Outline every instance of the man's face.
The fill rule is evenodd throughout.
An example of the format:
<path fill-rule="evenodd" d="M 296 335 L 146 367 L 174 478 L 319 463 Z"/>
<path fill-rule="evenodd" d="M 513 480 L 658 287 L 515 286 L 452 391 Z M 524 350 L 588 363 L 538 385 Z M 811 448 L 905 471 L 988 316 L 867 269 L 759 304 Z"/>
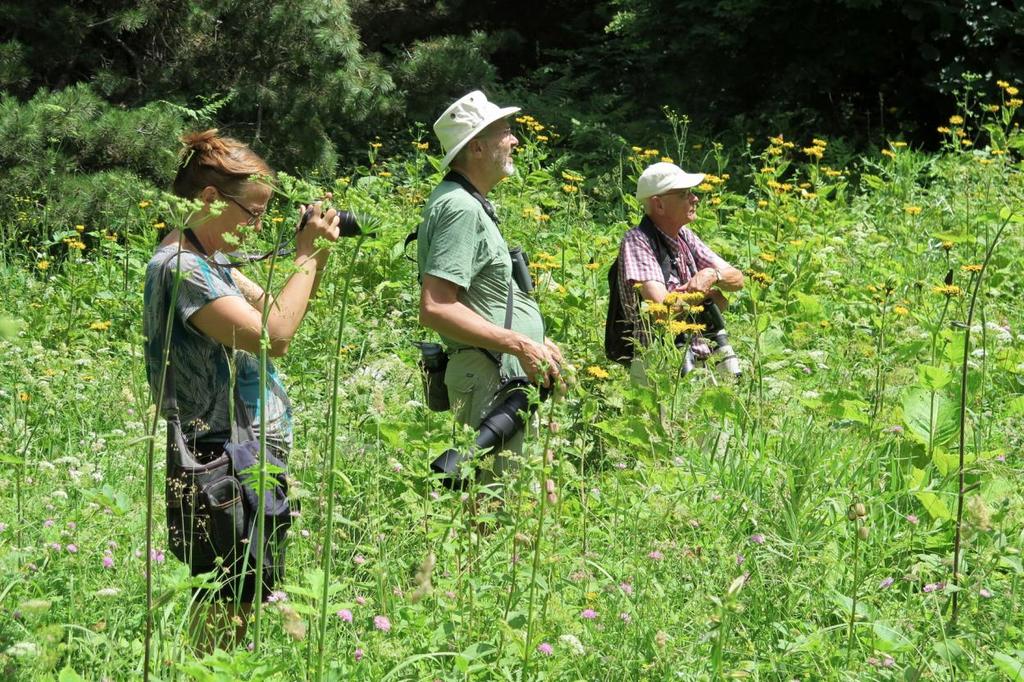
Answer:
<path fill-rule="evenodd" d="M 700 198 L 690 189 L 680 189 L 656 196 L 661 208 L 662 215 L 674 225 L 682 226 L 691 223 L 696 217 L 696 209 Z"/>
<path fill-rule="evenodd" d="M 503 178 L 515 174 L 515 167 L 512 155 L 513 149 L 519 142 L 513 133 L 507 120 L 499 120 L 488 126 L 478 137 L 484 149 L 485 157 L 493 165 L 496 170 L 500 169 Z"/>

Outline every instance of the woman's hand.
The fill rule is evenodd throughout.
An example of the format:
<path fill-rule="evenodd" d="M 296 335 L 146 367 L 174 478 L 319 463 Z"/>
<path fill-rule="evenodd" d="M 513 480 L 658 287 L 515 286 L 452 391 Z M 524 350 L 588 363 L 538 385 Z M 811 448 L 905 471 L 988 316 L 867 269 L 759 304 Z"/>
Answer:
<path fill-rule="evenodd" d="M 300 205 L 301 214 L 305 215 L 308 208 L 312 208 L 312 214 L 303 228 L 299 230 L 296 236 L 296 257 L 305 259 L 312 258 L 316 261 L 316 268 L 321 271 L 325 266 L 330 252 L 325 249 L 317 249 L 315 243 L 318 238 L 323 238 L 333 242 L 337 240 L 339 235 L 339 217 L 336 210 L 332 208 L 323 213 L 321 202 L 316 202 L 310 207 Z"/>

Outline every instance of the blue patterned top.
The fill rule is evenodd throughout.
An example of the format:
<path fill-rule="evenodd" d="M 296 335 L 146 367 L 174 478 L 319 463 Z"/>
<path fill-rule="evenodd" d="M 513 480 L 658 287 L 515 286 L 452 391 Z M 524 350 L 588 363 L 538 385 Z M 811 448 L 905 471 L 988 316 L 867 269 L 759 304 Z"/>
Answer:
<path fill-rule="evenodd" d="M 157 250 L 147 267 L 144 295 L 144 317 L 145 357 L 148 381 L 157 404 L 164 330 L 160 329 L 161 305 L 167 305 L 173 288 L 174 274 L 180 266 L 181 276 L 171 334 L 170 360 L 175 370 L 176 397 L 183 430 L 191 439 L 226 440 L 230 437 L 229 405 L 233 402 L 231 390 L 231 362 L 235 367 L 235 377 L 240 395 L 252 419 L 253 429 L 258 435 L 260 418 L 259 381 L 259 359 L 252 354 L 238 349 L 233 352 L 190 325 L 189 319 L 207 304 L 223 296 L 243 296 L 232 277 L 230 269 L 219 264 L 226 262 L 221 254 L 214 254 L 212 261 L 190 251 L 179 251 L 176 243 Z M 282 382 L 273 364 L 268 360 L 266 423 L 268 441 L 284 452 L 290 451 L 292 441 L 292 409 Z"/>

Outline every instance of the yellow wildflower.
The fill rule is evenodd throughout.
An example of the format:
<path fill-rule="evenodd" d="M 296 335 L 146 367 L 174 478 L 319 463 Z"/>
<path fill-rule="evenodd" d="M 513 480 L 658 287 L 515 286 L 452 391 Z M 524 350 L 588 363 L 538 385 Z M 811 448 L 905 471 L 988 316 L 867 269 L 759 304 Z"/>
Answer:
<path fill-rule="evenodd" d="M 955 297 L 961 295 L 962 291 L 957 285 L 944 285 L 942 286 L 936 286 L 932 288 L 933 293 L 940 294 L 949 297 Z"/>
<path fill-rule="evenodd" d="M 706 327 L 704 324 L 693 323 L 682 321 L 671 321 L 667 323 L 666 328 L 669 333 L 675 335 L 683 333 L 699 333 L 704 331 Z"/>
<path fill-rule="evenodd" d="M 140 207 L 138 208 L 144 209 L 150 206 L 151 202 L 147 200 L 144 200 L 139 202 L 138 206 Z"/>
<path fill-rule="evenodd" d="M 965 272 L 975 273 L 976 272 L 981 272 L 982 268 L 982 264 L 967 264 L 961 266 L 961 270 Z"/>
<path fill-rule="evenodd" d="M 771 166 L 766 166 L 761 168 L 759 172 L 762 174 L 773 174 L 776 172 L 776 168 Z"/>
<path fill-rule="evenodd" d="M 416 143 L 416 146 L 417 150 L 421 151 L 425 151 L 429 149 L 429 143 L 427 142 L 418 142 L 420 143 Z"/>
<path fill-rule="evenodd" d="M 1009 86 L 1005 88 L 1006 93 L 1011 96 L 1015 96 L 1019 93 L 1019 89 L 1017 87 Z"/>
<path fill-rule="evenodd" d="M 166 225 L 165 223 L 161 221 L 162 222 L 157 222 L 153 224 L 154 229 L 159 230 L 163 229 L 167 226 Z"/>
<path fill-rule="evenodd" d="M 964 124 L 964 118 L 959 115 L 954 115 L 949 118 L 949 123 L 956 126 Z"/>
<path fill-rule="evenodd" d="M 379 177 L 391 177 L 393 173 L 386 171 L 381 171 L 378 173 Z"/>
<path fill-rule="evenodd" d="M 375 150 L 380 148 L 382 147 L 382 143 L 378 142 L 370 142 L 370 147 Z"/>
<path fill-rule="evenodd" d="M 275 216 L 271 218 L 271 222 L 275 224 L 279 224 L 285 220 L 286 219 L 282 216 Z"/>
<path fill-rule="evenodd" d="M 600 264 L 595 262 L 591 262 L 584 265 L 585 268 L 589 270 L 595 270 L 599 268 Z"/>
<path fill-rule="evenodd" d="M 545 142 L 549 141 L 549 137 L 545 135 L 537 135 L 535 139 L 539 142 Z"/>
<path fill-rule="evenodd" d="M 578 187 L 570 184 L 563 184 L 562 191 L 568 194 L 575 193 L 579 191 Z"/>
<path fill-rule="evenodd" d="M 990 104 L 985 107 L 989 112 L 994 113 L 998 112 L 1000 110 L 1000 106 L 996 104 Z"/>
<path fill-rule="evenodd" d="M 30 399 L 30 394 L 24 391 L 20 391 L 18 395 L 19 395 L 19 400 L 23 402 L 28 402 Z"/>
<path fill-rule="evenodd" d="M 634 153 L 639 154 L 643 152 L 643 148 L 636 146 L 632 146 L 631 149 Z"/>
<path fill-rule="evenodd" d="M 84 232 L 85 230 L 85 226 L 81 224 L 77 224 L 74 229 L 80 234 Z"/>
<path fill-rule="evenodd" d="M 922 211 L 922 207 L 914 205 L 908 205 L 904 207 L 904 211 L 909 215 L 919 215 Z"/>
<path fill-rule="evenodd" d="M 666 156 L 662 156 L 660 160 L 662 161 L 660 162 L 670 163 L 674 163 L 674 159 L 672 157 Z"/>
<path fill-rule="evenodd" d="M 757 256 L 763 261 L 771 263 L 776 261 L 776 256 L 771 253 L 766 252 L 762 253 Z"/>
<path fill-rule="evenodd" d="M 888 149 L 882 149 L 881 152 L 882 155 L 891 158 L 895 158 L 896 154 L 892 151 Z"/>
<path fill-rule="evenodd" d="M 769 201 L 761 199 L 763 200 L 758 200 L 757 205 L 760 208 L 764 208 L 768 206 L 768 202 Z"/>
<path fill-rule="evenodd" d="M 38 261 L 38 262 L 36 267 L 40 270 L 43 271 L 47 270 L 50 266 L 50 262 L 46 259 Z"/>
<path fill-rule="evenodd" d="M 770 284 L 772 280 L 770 276 L 763 272 L 754 270 L 748 270 L 746 274 L 752 280 L 764 285 Z"/>
<path fill-rule="evenodd" d="M 697 188 L 698 191 L 704 192 L 708 192 L 713 191 L 714 187 L 709 183 L 705 182 L 700 184 Z"/>
<path fill-rule="evenodd" d="M 719 205 L 723 202 L 722 201 L 721 197 L 715 196 L 710 199 L 710 204 L 715 206 Z"/>
<path fill-rule="evenodd" d="M 803 153 L 815 159 L 821 159 L 823 156 L 824 148 L 817 146 L 812 146 L 810 147 L 805 147 L 802 149 Z"/>
<path fill-rule="evenodd" d="M 1007 106 L 1011 108 L 1018 108 L 1024 105 L 1024 100 L 1017 98 L 1013 98 L 1007 101 Z"/>
<path fill-rule="evenodd" d="M 823 148 L 827 146 L 827 142 L 824 140 L 818 138 L 814 138 L 813 140 L 812 138 L 812 145 L 817 147 L 821 147 Z"/>
<path fill-rule="evenodd" d="M 805 244 L 804 240 L 799 239 L 789 240 L 789 244 L 797 248 L 801 247 Z"/>
<path fill-rule="evenodd" d="M 667 306 L 663 304 L 645 301 L 642 306 L 642 311 L 651 315 L 662 315 L 668 312 Z"/>
<path fill-rule="evenodd" d="M 952 250 L 955 244 L 951 241 L 942 241 L 941 246 L 944 250 L 948 251 Z"/>
<path fill-rule="evenodd" d="M 582 175 L 569 171 L 562 171 L 561 175 L 563 179 L 569 182 L 573 183 L 577 183 L 581 182 L 585 179 Z"/>
<path fill-rule="evenodd" d="M 973 142 L 971 140 L 967 139 L 961 139 L 960 144 L 961 142 L 961 145 L 966 147 L 973 146 Z"/>
<path fill-rule="evenodd" d="M 78 240 L 72 240 L 68 242 L 68 248 L 81 251 L 85 249 L 86 245 L 82 241 Z"/>
<path fill-rule="evenodd" d="M 536 216 L 536 220 L 539 222 L 546 222 L 550 221 L 550 215 L 542 213 Z"/>
<path fill-rule="evenodd" d="M 1004 89 L 1010 86 L 1008 82 L 1004 80 L 997 80 L 996 83 L 997 86 Z"/>
<path fill-rule="evenodd" d="M 894 313 L 900 316 L 905 316 L 909 314 L 909 309 L 903 306 L 898 305 L 893 308 Z"/>
<path fill-rule="evenodd" d="M 937 127 L 937 132 L 944 134 L 948 134 L 951 132 L 950 128 L 949 128 L 945 126 L 941 126 Z"/>
<path fill-rule="evenodd" d="M 111 321 L 95 321 L 90 324 L 90 329 L 96 331 L 105 331 L 109 329 L 111 325 Z"/>
<path fill-rule="evenodd" d="M 587 367 L 586 371 L 592 376 L 598 379 L 605 379 L 609 378 L 610 374 L 606 370 L 601 367 L 594 365 Z"/>
<path fill-rule="evenodd" d="M 656 149 L 646 149 L 642 152 L 644 156 L 652 157 L 660 155 L 660 151 Z"/>

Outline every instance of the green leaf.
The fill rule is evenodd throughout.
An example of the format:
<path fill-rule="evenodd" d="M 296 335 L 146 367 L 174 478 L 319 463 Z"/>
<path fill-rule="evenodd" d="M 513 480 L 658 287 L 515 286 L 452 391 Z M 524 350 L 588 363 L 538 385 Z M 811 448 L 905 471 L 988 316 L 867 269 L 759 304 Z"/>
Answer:
<path fill-rule="evenodd" d="M 944 641 L 934 641 L 933 647 L 940 658 L 952 664 L 955 660 L 964 656 L 964 650 L 955 639 L 951 639 Z"/>
<path fill-rule="evenodd" d="M 938 391 L 949 383 L 951 379 L 949 371 L 943 368 L 926 365 L 919 365 L 917 368 L 917 373 L 919 384 L 931 391 Z"/>
<path fill-rule="evenodd" d="M 949 443 L 957 435 L 959 423 L 957 405 L 940 393 L 934 393 L 919 387 L 912 387 L 906 391 L 903 402 L 904 421 L 910 435 L 925 445 L 943 445 Z"/>
<path fill-rule="evenodd" d="M 950 520 L 953 518 L 951 513 L 947 506 L 937 494 L 931 491 L 923 490 L 925 486 L 925 471 L 913 466 L 911 474 L 909 491 L 912 492 L 932 518 L 940 520 Z"/>
<path fill-rule="evenodd" d="M 993 653 L 993 662 L 997 668 L 1013 682 L 1024 682 L 1024 662 L 1013 656 L 1000 652 Z"/>
<path fill-rule="evenodd" d="M 85 678 L 82 677 L 69 666 L 65 666 L 58 675 L 58 682 L 85 682 Z"/>
<path fill-rule="evenodd" d="M 912 642 L 904 635 L 890 626 L 882 622 L 875 622 L 873 625 L 873 631 L 875 635 L 875 647 L 881 651 L 890 652 L 896 652 L 909 650 L 913 648 Z"/>

